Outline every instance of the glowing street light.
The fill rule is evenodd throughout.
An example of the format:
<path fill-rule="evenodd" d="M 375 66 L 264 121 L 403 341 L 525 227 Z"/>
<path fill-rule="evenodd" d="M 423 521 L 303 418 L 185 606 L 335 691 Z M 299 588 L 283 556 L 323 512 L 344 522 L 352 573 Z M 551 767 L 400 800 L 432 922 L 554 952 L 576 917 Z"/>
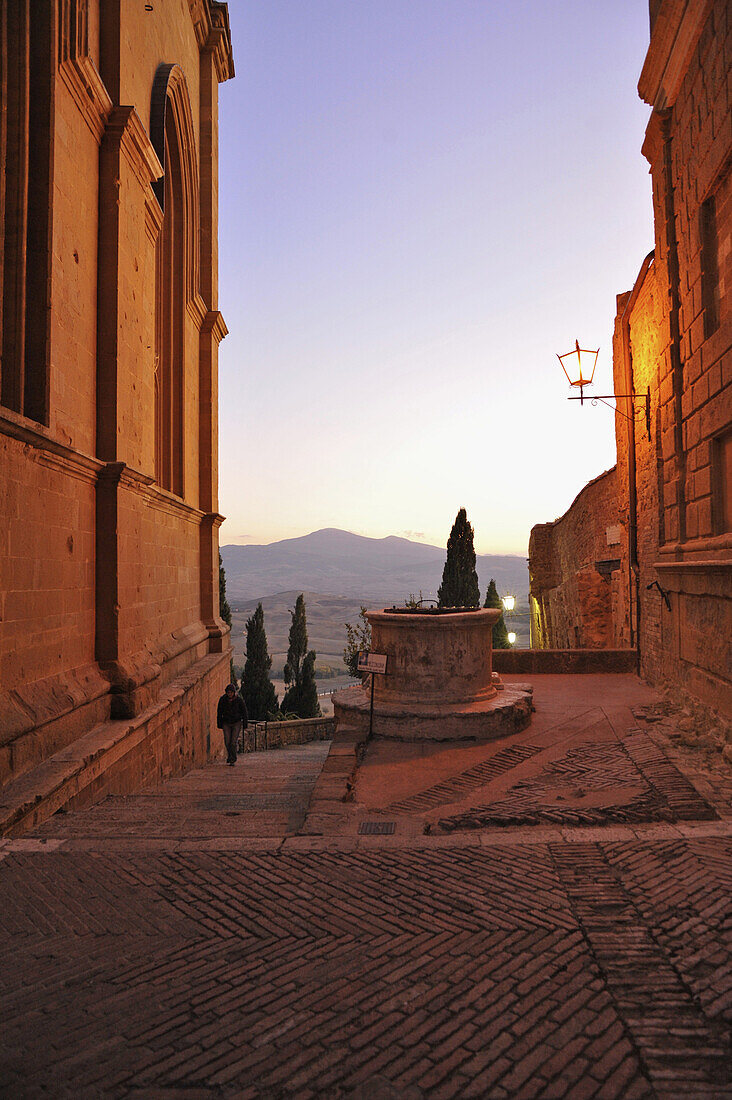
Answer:
<path fill-rule="evenodd" d="M 585 400 L 584 387 L 592 383 L 599 350 L 582 349 L 576 339 L 574 350 L 557 356 L 570 386 L 580 390 L 579 397 L 573 396 L 568 400 L 579 400 L 583 406 Z M 650 442 L 650 386 L 645 394 L 632 393 L 626 394 L 594 395 L 589 399 L 594 406 L 599 402 L 606 405 L 610 399 L 628 398 L 633 402 L 637 400 L 644 402 L 639 415 L 644 412 L 648 437 Z M 633 415 L 630 416 L 615 406 L 607 406 L 630 421 L 635 420 L 636 410 L 632 404 Z"/>
<path fill-rule="evenodd" d="M 504 611 L 508 617 L 514 610 L 516 602 L 516 597 L 512 594 L 508 594 L 500 598 Z M 516 632 L 512 631 L 507 631 L 507 639 L 510 646 L 515 644 L 517 636 Z"/>
<path fill-rule="evenodd" d="M 635 517 L 636 484 L 637 478 L 636 466 L 635 421 L 644 414 L 648 441 L 651 440 L 650 385 L 644 394 L 634 392 L 603 395 L 593 394 L 588 399 L 592 405 L 603 404 L 631 423 L 632 427 L 628 434 L 630 523 L 629 528 L 629 558 L 636 573 L 636 614 L 639 614 L 637 559 L 637 533 Z M 582 406 L 585 400 L 584 387 L 592 383 L 596 363 L 599 352 L 581 348 L 576 340 L 574 350 L 557 356 L 570 386 L 579 389 L 579 396 L 571 395 L 568 400 L 579 400 Z M 617 402 L 622 399 L 628 402 L 629 413 L 618 407 Z M 635 294 L 635 289 L 623 313 L 623 323 Z M 644 271 L 648 270 L 653 254 L 645 260 Z M 624 339 L 629 339 L 629 329 L 625 326 Z M 631 368 L 629 384 L 633 385 L 633 373 Z M 665 600 L 667 595 L 658 587 Z M 615 406 L 608 403 L 615 400 Z M 633 631 L 631 626 L 631 644 Z M 640 662 L 640 650 L 637 658 Z M 640 279 L 636 285 L 640 287 Z"/>

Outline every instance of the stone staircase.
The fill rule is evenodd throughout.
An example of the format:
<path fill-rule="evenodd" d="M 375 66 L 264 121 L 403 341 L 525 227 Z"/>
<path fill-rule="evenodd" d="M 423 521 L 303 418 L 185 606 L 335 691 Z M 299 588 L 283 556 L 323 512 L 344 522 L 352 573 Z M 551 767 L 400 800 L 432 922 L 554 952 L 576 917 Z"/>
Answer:
<path fill-rule="evenodd" d="M 223 658 L 219 653 L 203 658 L 166 686 L 155 703 L 133 718 L 103 721 L 0 788 L 0 836 L 18 837 L 38 826 L 59 810 L 72 810 L 88 806 L 109 794 L 128 793 L 186 772 L 220 754 L 219 738 L 212 736 L 215 724 L 216 668 Z M 197 713 L 210 713 L 210 724 L 204 728 L 193 716 Z M 210 696 L 201 708 L 200 695 Z"/>

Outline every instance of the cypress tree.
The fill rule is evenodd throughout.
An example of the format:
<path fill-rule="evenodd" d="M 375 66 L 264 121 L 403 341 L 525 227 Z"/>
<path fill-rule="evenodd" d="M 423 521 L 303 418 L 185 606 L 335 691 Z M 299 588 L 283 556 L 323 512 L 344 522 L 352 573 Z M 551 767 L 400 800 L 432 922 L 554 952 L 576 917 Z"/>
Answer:
<path fill-rule="evenodd" d="M 291 625 L 289 634 L 287 658 L 284 668 L 284 679 L 287 684 L 299 682 L 301 663 L 306 656 L 308 643 L 304 595 L 301 593 L 297 598 L 294 611 L 290 609 L 291 619 Z"/>
<path fill-rule="evenodd" d="M 502 613 L 500 617 L 494 625 L 492 631 L 492 645 L 494 649 L 510 648 L 510 644 L 508 638 L 508 633 Z M 493 578 L 491 578 L 487 591 L 484 608 L 503 608 L 502 602 L 497 590 L 495 582 Z"/>
<path fill-rule="evenodd" d="M 315 678 L 314 667 L 316 656 L 315 652 L 311 650 L 306 655 L 302 661 L 299 678 L 286 692 L 282 702 L 282 710 L 286 713 L 292 712 L 303 718 L 319 717 L 321 713 L 317 693 L 317 686 Z"/>
<path fill-rule="evenodd" d="M 301 697 L 299 713 L 304 718 L 318 717 L 321 713 L 318 700 L 316 679 L 314 670 L 316 655 L 315 651 L 310 650 L 304 660 L 301 672 Z"/>
<path fill-rule="evenodd" d="M 226 577 L 221 554 L 219 551 L 219 610 L 220 616 L 230 629 L 232 628 L 232 612 L 226 596 Z M 232 654 L 230 658 L 230 682 L 236 684 L 236 679 Z"/>
<path fill-rule="evenodd" d="M 467 518 L 466 510 L 462 507 L 456 516 L 447 545 L 447 556 L 443 572 L 442 583 L 438 591 L 438 607 L 478 607 L 480 603 L 480 593 L 476 568 L 476 557 L 473 540 L 473 529 Z"/>
<path fill-rule="evenodd" d="M 219 551 L 219 606 L 220 616 L 227 625 L 231 628 L 232 624 L 232 618 L 231 609 L 226 596 L 226 577 L 221 554 Z"/>
<path fill-rule="evenodd" d="M 268 648 L 264 624 L 263 606 L 260 601 L 253 615 L 246 623 L 246 661 L 242 675 L 241 692 L 250 720 L 262 721 L 278 710 L 278 702 L 274 686 L 269 677 L 272 660 L 268 653 Z"/>
<path fill-rule="evenodd" d="M 320 714 L 314 670 L 316 655 L 314 651 L 307 651 L 308 644 L 304 595 L 300 594 L 297 598 L 294 611 L 290 611 L 292 620 L 289 636 L 287 659 L 284 669 L 284 674 L 287 690 L 283 698 L 281 708 L 285 713 L 292 712 L 303 718 L 315 717 Z"/>

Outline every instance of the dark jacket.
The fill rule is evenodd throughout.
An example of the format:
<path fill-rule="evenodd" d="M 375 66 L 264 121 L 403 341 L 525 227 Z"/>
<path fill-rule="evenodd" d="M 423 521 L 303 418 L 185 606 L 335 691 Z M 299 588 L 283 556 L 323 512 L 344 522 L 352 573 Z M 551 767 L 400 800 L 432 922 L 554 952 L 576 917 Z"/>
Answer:
<path fill-rule="evenodd" d="M 248 717 L 245 704 L 240 694 L 236 693 L 231 700 L 229 698 L 225 692 L 219 700 L 217 710 L 217 726 L 220 730 L 225 725 L 232 725 L 242 721 L 243 728 L 247 728 L 248 724 Z"/>

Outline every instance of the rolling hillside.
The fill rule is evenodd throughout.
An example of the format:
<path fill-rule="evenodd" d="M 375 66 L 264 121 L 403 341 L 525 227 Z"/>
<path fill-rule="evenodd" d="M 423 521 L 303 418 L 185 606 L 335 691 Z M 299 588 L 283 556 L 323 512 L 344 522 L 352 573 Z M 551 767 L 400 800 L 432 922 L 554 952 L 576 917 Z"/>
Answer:
<path fill-rule="evenodd" d="M 361 605 L 380 607 L 403 604 L 410 594 L 435 597 L 440 584 L 446 550 L 393 536 L 377 540 L 334 529 L 325 529 L 302 537 L 260 546 L 225 545 L 221 549 L 227 580 L 227 594 L 232 610 L 232 641 L 235 665 L 244 665 L 246 621 L 262 601 L 269 649 L 273 662 L 273 674 L 282 669 L 287 651 L 291 609 L 300 591 L 305 595 L 309 646 L 317 652 L 317 665 L 341 668 L 346 622 L 357 623 Z M 522 557 L 478 555 L 477 566 L 482 596 L 492 576 L 501 594 L 511 591 L 517 596 L 517 613 L 510 627 L 518 633 L 517 645 L 528 646 L 528 569 Z M 319 680 L 319 690 L 340 686 L 339 681 Z"/>
<path fill-rule="evenodd" d="M 445 559 L 446 549 L 391 536 L 383 539 L 368 538 L 336 529 L 324 529 L 298 538 L 279 541 L 268 545 L 224 545 L 221 550 L 226 573 L 228 599 L 249 601 L 293 590 L 315 592 L 383 606 L 403 602 L 411 594 L 436 597 Z M 491 577 L 495 578 L 499 592 L 513 591 L 524 604 L 529 586 L 526 560 L 520 556 L 478 555 L 476 567 L 483 596 Z"/>
<path fill-rule="evenodd" d="M 357 600 L 320 594 L 304 590 L 306 609 L 309 648 L 316 650 L 319 665 L 341 666 L 343 649 L 345 645 L 345 622 L 355 623 L 359 616 L 360 604 Z M 273 659 L 273 672 L 283 667 L 286 657 L 291 619 L 289 609 L 294 608 L 296 599 L 302 588 L 263 597 L 262 601 L 269 652 Z M 259 599 L 248 601 L 232 600 L 232 643 L 235 664 L 243 665 L 246 643 L 245 632 L 246 620 L 253 614 Z"/>

